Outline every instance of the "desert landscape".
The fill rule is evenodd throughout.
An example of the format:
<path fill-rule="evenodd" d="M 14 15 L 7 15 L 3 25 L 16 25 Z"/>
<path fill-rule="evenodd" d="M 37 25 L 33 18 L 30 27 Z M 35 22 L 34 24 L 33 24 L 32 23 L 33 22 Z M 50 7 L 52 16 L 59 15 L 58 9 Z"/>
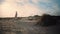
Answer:
<path fill-rule="evenodd" d="M 59 33 L 60 29 L 59 30 L 60 26 L 59 28 L 60 24 L 59 26 L 60 22 L 60 20 L 58 16 L 52 16 L 45 14 L 41 16 L 35 15 L 36 16 L 23 17 L 17 17 L 17 15 L 14 16 L 16 17 L 8 18 L 0 18 L 0 34 L 55 34 Z"/>

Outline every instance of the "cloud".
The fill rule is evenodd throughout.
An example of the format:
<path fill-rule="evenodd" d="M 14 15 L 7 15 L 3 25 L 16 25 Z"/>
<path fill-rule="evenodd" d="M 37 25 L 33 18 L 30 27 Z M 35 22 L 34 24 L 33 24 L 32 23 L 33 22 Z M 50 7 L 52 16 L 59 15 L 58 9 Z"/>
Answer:
<path fill-rule="evenodd" d="M 37 15 L 40 15 L 44 13 L 40 11 L 42 11 L 40 8 L 40 10 L 35 6 L 28 5 L 24 5 L 21 9 L 22 16 L 30 16 L 31 14 L 31 16 L 39 14 Z"/>
<path fill-rule="evenodd" d="M 24 0 L 7 0 L 4 2 L 4 4 L 1 5 L 1 15 L 2 17 L 14 17 L 16 11 L 18 12 L 18 16 L 22 16 L 25 17 L 25 16 L 31 16 L 32 15 L 32 16 L 37 14 L 40 15 L 40 13 L 43 14 L 43 12 L 41 12 L 39 13 L 39 11 L 42 11 L 42 10 L 38 9 L 38 6 L 35 6 L 33 4 L 30 4 L 28 1 L 28 0 L 26 0 L 24 1 Z M 22 3 L 23 5 L 19 4 L 18 3 Z M 19 2 L 17 3 L 17 2 Z"/>
<path fill-rule="evenodd" d="M 57 14 L 60 10 L 59 9 L 60 5 L 59 7 L 60 3 L 59 1 L 58 3 L 59 0 L 56 2 L 56 0 L 32 0 L 30 1 L 34 3 L 33 4 L 37 5 L 39 8 L 40 9 L 45 10 L 42 12 L 47 13 L 51 15 L 59 15 Z"/>
<path fill-rule="evenodd" d="M 0 4 L 2 4 L 4 1 L 5 0 L 0 0 Z"/>
<path fill-rule="evenodd" d="M 35 14 L 41 15 L 45 13 L 52 14 L 50 15 L 54 14 L 52 15 L 57 15 L 57 14 L 60 10 L 59 11 L 59 6 L 56 2 L 55 4 L 55 1 L 49 0 L 5 0 L 5 1 L 1 6 L 0 4 L 1 8 L 0 7 L 1 11 L 0 9 L 1 15 L 0 16 L 5 17 L 12 17 L 13 16 L 14 17 L 16 10 L 18 12 L 18 16 L 24 16 L 22 17 L 33 15 L 37 15 Z"/>

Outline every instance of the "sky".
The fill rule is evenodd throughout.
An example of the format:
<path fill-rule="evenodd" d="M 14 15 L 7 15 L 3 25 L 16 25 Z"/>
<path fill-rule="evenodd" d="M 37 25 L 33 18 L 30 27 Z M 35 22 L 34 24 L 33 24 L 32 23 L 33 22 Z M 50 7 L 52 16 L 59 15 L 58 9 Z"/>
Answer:
<path fill-rule="evenodd" d="M 17 10 L 18 16 L 19 17 L 26 17 L 36 15 L 40 15 L 40 16 L 44 14 L 44 13 L 52 15 L 54 15 L 58 16 L 59 15 L 60 17 L 60 0 L 0 0 L 0 17 L 14 17 Z"/>

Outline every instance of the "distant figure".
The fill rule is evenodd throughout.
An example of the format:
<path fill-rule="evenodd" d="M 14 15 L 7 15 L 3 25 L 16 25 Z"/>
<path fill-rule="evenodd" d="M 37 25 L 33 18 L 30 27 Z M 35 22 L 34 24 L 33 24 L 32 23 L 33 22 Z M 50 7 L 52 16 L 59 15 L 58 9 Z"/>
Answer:
<path fill-rule="evenodd" d="M 15 14 L 15 19 L 17 19 L 17 10 Z"/>
<path fill-rule="evenodd" d="M 17 16 L 17 12 L 16 10 L 15 19 Z"/>

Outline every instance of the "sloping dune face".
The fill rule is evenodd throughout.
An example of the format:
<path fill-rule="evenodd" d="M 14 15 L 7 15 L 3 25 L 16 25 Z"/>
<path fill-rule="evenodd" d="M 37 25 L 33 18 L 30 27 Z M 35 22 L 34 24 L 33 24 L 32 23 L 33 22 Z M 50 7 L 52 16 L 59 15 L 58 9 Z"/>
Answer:
<path fill-rule="evenodd" d="M 31 17 L 33 16 L 27 17 L 21 17 L 9 18 L 0 18 L 0 34 L 58 34 L 56 33 L 60 34 L 60 17 L 56 16 L 52 16 L 47 14 L 42 15 L 44 16 L 37 16 Z M 41 24 L 42 24 L 42 25 L 41 26 Z"/>
<path fill-rule="evenodd" d="M 0 33 L 5 34 L 46 34 L 47 30 L 47 27 L 35 26 L 36 25 L 32 23 L 38 22 L 35 20 L 34 22 L 34 20 L 30 22 L 31 21 L 27 22 L 25 19 L 25 21 L 18 19 L 20 20 L 10 19 L 1 19 L 0 22 L 1 26 L 0 27 L 1 32 Z"/>

